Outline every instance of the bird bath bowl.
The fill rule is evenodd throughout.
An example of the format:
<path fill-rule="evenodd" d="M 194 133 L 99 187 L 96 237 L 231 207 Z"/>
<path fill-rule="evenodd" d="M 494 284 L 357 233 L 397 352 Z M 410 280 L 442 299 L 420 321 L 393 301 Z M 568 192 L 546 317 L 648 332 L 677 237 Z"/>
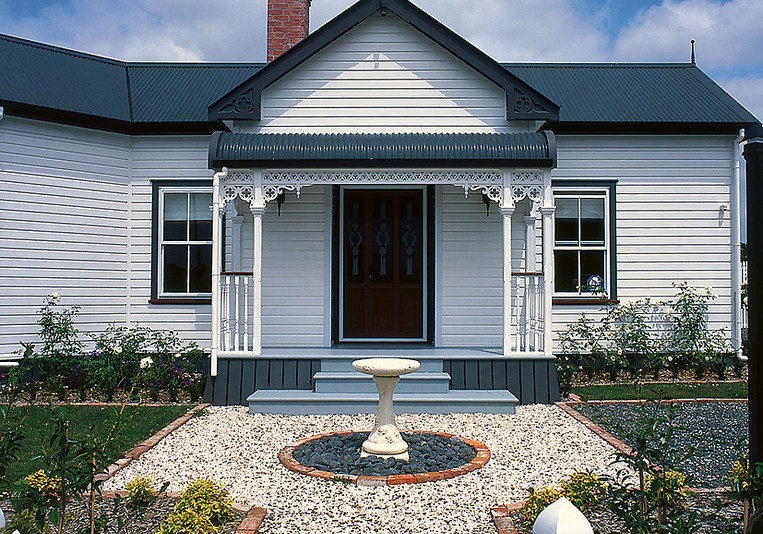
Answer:
<path fill-rule="evenodd" d="M 379 400 L 374 428 L 366 441 L 362 445 L 361 457 L 375 455 L 384 458 L 394 458 L 409 461 L 408 445 L 402 438 L 396 425 L 393 406 L 393 393 L 401 375 L 413 372 L 419 369 L 421 363 L 416 360 L 392 358 L 370 358 L 352 361 L 352 365 L 355 370 L 363 373 L 372 375 L 379 394 Z"/>

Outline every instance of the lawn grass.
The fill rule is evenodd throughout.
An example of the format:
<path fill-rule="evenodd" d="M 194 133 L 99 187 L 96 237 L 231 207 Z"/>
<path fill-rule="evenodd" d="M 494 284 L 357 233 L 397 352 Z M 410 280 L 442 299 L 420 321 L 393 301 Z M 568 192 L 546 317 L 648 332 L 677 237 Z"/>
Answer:
<path fill-rule="evenodd" d="M 65 409 L 69 420 L 71 439 L 78 440 L 85 436 L 91 427 L 105 436 L 112 427 L 119 407 L 113 406 L 91 406 L 87 405 L 67 406 L 46 406 L 37 405 L 12 408 L 18 415 L 27 414 L 22 429 L 23 437 L 21 460 L 8 468 L 7 476 L 12 482 L 45 467 L 44 459 L 36 458 L 43 453 L 43 448 L 48 445 L 53 422 L 61 411 Z M 189 410 L 191 406 L 177 405 L 165 406 L 125 406 L 119 441 L 120 450 L 126 452 L 137 444 L 146 439 Z M 116 460 L 120 455 L 111 460 Z"/>
<path fill-rule="evenodd" d="M 736 398 L 743 399 L 748 397 L 747 381 L 737 382 L 698 382 L 676 383 L 651 383 L 641 385 L 639 391 L 632 384 L 595 385 L 572 387 L 571 392 L 586 400 L 624 400 L 639 399 L 654 400 L 661 397 L 665 399 L 702 398 Z"/>

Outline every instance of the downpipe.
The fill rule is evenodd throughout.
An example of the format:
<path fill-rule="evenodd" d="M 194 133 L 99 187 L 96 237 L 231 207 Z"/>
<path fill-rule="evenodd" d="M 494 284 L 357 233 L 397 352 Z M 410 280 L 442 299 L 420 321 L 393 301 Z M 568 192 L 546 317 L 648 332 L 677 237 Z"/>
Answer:
<path fill-rule="evenodd" d="M 732 144 L 732 175 L 730 196 L 731 234 L 731 242 L 732 270 L 731 277 L 733 345 L 736 357 L 742 361 L 747 361 L 747 357 L 742 354 L 742 334 L 741 267 L 741 153 L 740 146 L 745 137 L 745 130 L 741 129 L 738 136 Z"/>

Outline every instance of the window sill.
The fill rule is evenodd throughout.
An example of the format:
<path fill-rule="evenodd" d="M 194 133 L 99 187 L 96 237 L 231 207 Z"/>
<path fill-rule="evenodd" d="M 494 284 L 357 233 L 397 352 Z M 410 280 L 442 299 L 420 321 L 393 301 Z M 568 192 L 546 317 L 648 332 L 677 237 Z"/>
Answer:
<path fill-rule="evenodd" d="M 595 298 L 587 298 L 582 297 L 578 298 L 552 298 L 552 305 L 597 305 L 599 306 L 607 304 L 619 304 L 619 299 Z"/>
<path fill-rule="evenodd" d="M 211 298 L 153 298 L 149 300 L 149 304 L 164 305 L 189 305 L 187 304 L 196 305 L 211 305 Z"/>

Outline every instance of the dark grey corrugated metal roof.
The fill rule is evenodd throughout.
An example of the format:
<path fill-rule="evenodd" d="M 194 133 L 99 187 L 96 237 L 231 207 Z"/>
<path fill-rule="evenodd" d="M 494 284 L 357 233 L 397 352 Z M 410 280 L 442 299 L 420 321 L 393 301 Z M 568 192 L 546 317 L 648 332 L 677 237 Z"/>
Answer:
<path fill-rule="evenodd" d="M 247 79 L 261 68 L 260 64 L 156 63 L 131 63 L 104 58 L 0 34 L 0 102 L 74 113 L 111 120 L 139 123 L 207 122 L 207 106 L 235 86 Z"/>
<path fill-rule="evenodd" d="M 212 137 L 209 150 L 210 166 L 216 169 L 225 166 L 274 164 L 285 166 L 319 165 L 323 163 L 334 165 L 350 165 L 355 162 L 376 163 L 380 164 L 431 161 L 439 165 L 466 165 L 471 161 L 502 163 L 552 164 L 557 156 L 553 135 L 548 133 L 482 134 L 260 134 L 217 132 Z"/>
<path fill-rule="evenodd" d="M 691 64 L 504 64 L 506 69 L 560 105 L 559 122 L 642 122 L 701 123 L 754 123 L 758 120 L 695 65 Z"/>
<path fill-rule="evenodd" d="M 117 120 L 130 120 L 128 95 L 124 64 L 120 62 L 6 36 L 0 36 L 0 100 L 70 112 L 79 113 Z"/>
<path fill-rule="evenodd" d="M 133 120 L 137 122 L 207 122 L 207 106 L 255 73 L 261 66 L 237 64 L 153 64 L 146 63 L 136 64 L 131 63 L 127 65 L 132 102 Z"/>
<path fill-rule="evenodd" d="M 78 52 L 0 34 L 0 105 L 5 105 L 9 114 L 25 108 L 35 108 L 53 116 L 65 112 L 128 125 L 185 123 L 210 124 L 207 120 L 207 106 L 261 69 L 262 64 L 188 63 L 129 63 Z M 561 106 L 559 123 L 681 123 L 746 125 L 758 122 L 754 117 L 698 68 L 690 64 L 505 64 L 505 68 Z"/>

